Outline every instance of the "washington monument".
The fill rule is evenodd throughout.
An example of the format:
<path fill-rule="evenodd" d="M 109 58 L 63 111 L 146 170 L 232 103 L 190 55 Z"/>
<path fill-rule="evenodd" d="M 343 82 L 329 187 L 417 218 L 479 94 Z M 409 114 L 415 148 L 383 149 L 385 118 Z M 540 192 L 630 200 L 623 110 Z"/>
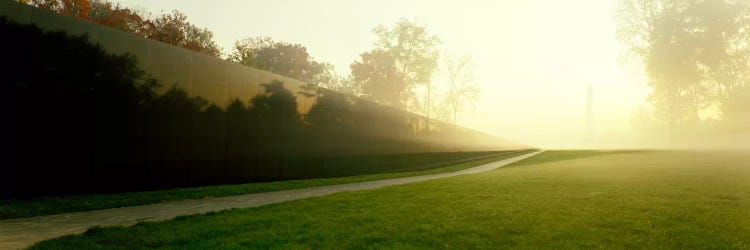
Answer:
<path fill-rule="evenodd" d="M 587 120 L 586 141 L 588 144 L 592 143 L 594 126 L 593 121 L 593 92 L 591 84 L 588 85 L 587 94 Z"/>

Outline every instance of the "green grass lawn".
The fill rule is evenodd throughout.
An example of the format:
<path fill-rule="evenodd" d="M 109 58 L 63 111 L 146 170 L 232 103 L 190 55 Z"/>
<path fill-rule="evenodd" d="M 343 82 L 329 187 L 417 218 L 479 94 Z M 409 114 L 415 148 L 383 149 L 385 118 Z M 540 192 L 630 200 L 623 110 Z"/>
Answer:
<path fill-rule="evenodd" d="M 107 194 L 46 197 L 18 200 L 0 200 L 0 219 L 18 218 L 69 212 L 93 210 L 129 206 L 142 205 L 167 201 L 236 195 L 275 191 L 300 188 L 395 178 L 450 172 L 459 170 L 523 154 L 531 151 L 510 151 L 490 153 L 486 152 L 474 153 L 446 154 L 436 156 L 437 160 L 446 161 L 462 160 L 456 157 L 476 157 L 484 155 L 496 154 L 497 156 L 471 161 L 452 164 L 427 170 L 363 175 L 334 178 L 313 179 L 232 185 L 222 185 L 143 192 Z M 393 156 L 394 159 L 385 159 L 385 156 L 378 156 L 380 161 L 395 162 L 403 165 L 406 161 L 415 164 L 419 162 L 435 163 L 427 160 L 426 154 L 413 154 L 403 156 Z"/>
<path fill-rule="evenodd" d="M 114 249 L 147 248 L 210 249 L 239 248 L 268 249 L 372 248 L 399 249 L 511 248 L 534 249 L 582 248 L 633 249 L 649 248 L 710 249 L 750 249 L 750 154 L 745 152 L 609 151 L 550 151 L 516 164 L 488 172 L 363 191 L 349 192 L 247 209 L 239 209 L 205 215 L 180 217 L 170 221 L 141 223 L 131 227 L 94 228 L 81 235 L 68 236 L 39 243 L 35 248 L 56 248 L 79 249 L 95 248 Z"/>

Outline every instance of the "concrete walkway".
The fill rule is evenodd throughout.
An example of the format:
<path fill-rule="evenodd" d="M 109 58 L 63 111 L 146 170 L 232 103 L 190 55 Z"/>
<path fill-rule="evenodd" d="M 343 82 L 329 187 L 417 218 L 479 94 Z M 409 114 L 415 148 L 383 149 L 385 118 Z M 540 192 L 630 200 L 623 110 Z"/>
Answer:
<path fill-rule="evenodd" d="M 255 207 L 299 199 L 322 196 L 339 192 L 372 189 L 383 187 L 482 172 L 492 170 L 535 155 L 543 151 L 538 151 L 454 172 L 401 178 L 380 180 L 345 184 L 297 189 L 234 196 L 175 201 L 147 205 L 71 213 L 4 220 L 0 220 L 0 249 L 15 249 L 28 247 L 37 242 L 70 234 L 80 233 L 93 226 L 101 226 L 132 225 L 142 221 L 167 220 L 184 215 L 198 214 L 235 208 L 242 208 Z"/>

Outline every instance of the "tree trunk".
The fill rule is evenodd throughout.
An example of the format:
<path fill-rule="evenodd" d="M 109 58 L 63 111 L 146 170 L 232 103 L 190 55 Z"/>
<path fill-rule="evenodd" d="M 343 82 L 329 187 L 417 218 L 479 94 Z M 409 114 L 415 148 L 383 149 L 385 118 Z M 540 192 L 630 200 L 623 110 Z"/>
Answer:
<path fill-rule="evenodd" d="M 431 121 L 430 112 L 431 105 L 430 101 L 431 97 L 431 87 L 430 82 L 427 82 L 427 124 L 426 129 L 429 134 L 430 129 L 430 125 Z"/>

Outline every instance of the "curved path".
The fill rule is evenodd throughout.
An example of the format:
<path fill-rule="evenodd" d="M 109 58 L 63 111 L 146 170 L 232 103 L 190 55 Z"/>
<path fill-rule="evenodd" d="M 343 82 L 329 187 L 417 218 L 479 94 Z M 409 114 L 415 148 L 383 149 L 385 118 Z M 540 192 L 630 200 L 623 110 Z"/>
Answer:
<path fill-rule="evenodd" d="M 243 208 L 254 207 L 294 200 L 331 194 L 339 192 L 372 189 L 383 187 L 482 172 L 492 170 L 536 155 L 544 151 L 538 151 L 458 171 L 454 172 L 410 177 L 315 187 L 242 195 L 167 202 L 138 206 L 69 213 L 4 220 L 0 220 L 0 249 L 15 249 L 27 247 L 39 241 L 82 232 L 93 226 L 103 226 L 132 225 L 142 221 L 163 220 L 173 219 L 178 216 L 205 213 L 235 208 Z"/>

